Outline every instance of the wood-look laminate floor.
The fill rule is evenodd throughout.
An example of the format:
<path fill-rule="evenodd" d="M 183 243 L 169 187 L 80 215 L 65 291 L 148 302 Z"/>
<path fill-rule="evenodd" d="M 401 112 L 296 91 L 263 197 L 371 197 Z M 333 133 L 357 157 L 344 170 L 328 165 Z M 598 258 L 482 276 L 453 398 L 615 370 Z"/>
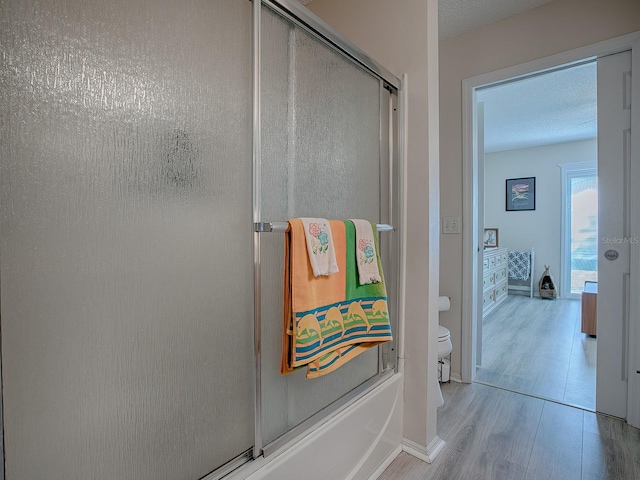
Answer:
<path fill-rule="evenodd" d="M 402 452 L 380 476 L 379 480 L 532 480 L 545 479 L 558 480 L 607 479 L 634 480 L 640 478 L 640 430 L 629 426 L 621 420 L 600 415 L 592 412 L 482 384 L 462 384 L 453 382 L 442 386 L 445 403 L 438 411 L 438 435 L 447 443 L 431 465 Z"/>
<path fill-rule="evenodd" d="M 510 295 L 507 300 L 483 320 L 482 332 L 483 342 L 482 365 L 476 370 L 476 381 L 518 392 L 553 400 L 595 411 L 596 367 L 596 339 L 581 332 L 581 302 L 576 300 L 544 300 L 517 295 Z"/>

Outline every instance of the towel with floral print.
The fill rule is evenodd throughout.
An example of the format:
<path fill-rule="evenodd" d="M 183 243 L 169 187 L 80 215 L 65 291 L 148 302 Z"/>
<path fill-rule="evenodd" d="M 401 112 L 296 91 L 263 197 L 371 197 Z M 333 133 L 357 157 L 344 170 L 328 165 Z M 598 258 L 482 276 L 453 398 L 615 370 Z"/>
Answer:
<path fill-rule="evenodd" d="M 328 220 L 323 218 L 300 218 L 304 227 L 308 255 L 314 276 L 329 275 L 339 272 L 330 224 Z"/>
<path fill-rule="evenodd" d="M 378 262 L 374 239 L 374 229 L 377 235 L 377 227 L 373 224 L 366 220 L 360 219 L 349 219 L 355 226 L 356 237 L 355 241 L 356 247 L 356 258 L 358 271 L 359 283 L 363 285 L 382 282 L 378 266 Z"/>

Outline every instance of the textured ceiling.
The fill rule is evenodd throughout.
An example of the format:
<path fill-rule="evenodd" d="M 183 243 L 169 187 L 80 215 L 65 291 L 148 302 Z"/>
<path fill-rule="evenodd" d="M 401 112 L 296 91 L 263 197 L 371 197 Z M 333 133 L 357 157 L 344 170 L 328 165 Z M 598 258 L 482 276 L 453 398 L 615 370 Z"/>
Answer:
<path fill-rule="evenodd" d="M 497 21 L 502 20 L 519 13 L 551 2 L 553 0 L 439 0 L 439 38 L 443 40 Z"/>
<path fill-rule="evenodd" d="M 481 90 L 477 93 L 477 100 L 485 104 L 485 152 L 491 152 L 531 147 L 542 145 L 595 138 L 597 134 L 597 109 L 596 62 L 558 71 Z"/>

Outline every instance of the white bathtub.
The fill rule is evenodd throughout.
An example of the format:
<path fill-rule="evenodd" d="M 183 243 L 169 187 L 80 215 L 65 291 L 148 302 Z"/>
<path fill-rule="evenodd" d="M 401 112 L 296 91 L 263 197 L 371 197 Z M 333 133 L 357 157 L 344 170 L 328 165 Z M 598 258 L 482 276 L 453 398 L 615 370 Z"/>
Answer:
<path fill-rule="evenodd" d="M 234 480 L 298 480 L 302 477 L 306 480 L 363 480 L 377 477 L 402 449 L 402 399 L 403 383 L 401 374 L 395 374 L 312 432 L 298 443 L 270 459 L 258 459 L 233 474 L 230 478 Z"/>

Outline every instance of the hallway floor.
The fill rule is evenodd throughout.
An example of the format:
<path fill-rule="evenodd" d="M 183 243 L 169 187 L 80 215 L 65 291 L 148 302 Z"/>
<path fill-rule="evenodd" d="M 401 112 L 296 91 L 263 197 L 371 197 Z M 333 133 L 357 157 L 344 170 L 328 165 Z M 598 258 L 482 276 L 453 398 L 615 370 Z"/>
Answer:
<path fill-rule="evenodd" d="M 510 295 L 507 300 L 483 320 L 483 341 L 482 366 L 477 368 L 476 381 L 513 391 L 528 394 L 595 411 L 596 359 L 596 339 L 581 332 L 581 302 L 576 300 L 544 300 L 518 295 Z"/>
<path fill-rule="evenodd" d="M 614 479 L 627 480 L 640 478 L 640 430 L 629 426 L 621 420 L 553 402 L 477 383 L 473 384 L 450 383 L 442 386 L 445 403 L 438 411 L 438 434 L 447 444 L 431 465 L 402 452 L 382 474 L 379 480 L 477 480 L 518 479 L 531 480 L 546 479 L 559 480 Z"/>

